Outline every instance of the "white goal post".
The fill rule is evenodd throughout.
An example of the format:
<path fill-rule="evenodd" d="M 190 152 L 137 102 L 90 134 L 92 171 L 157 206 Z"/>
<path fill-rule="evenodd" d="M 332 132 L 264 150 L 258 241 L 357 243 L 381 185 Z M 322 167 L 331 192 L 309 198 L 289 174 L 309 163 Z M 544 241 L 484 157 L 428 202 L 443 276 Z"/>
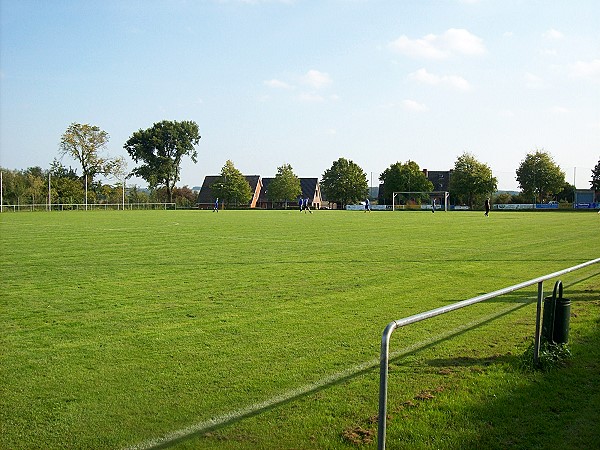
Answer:
<path fill-rule="evenodd" d="M 399 191 L 397 192 L 393 192 L 392 201 L 392 211 L 395 211 L 398 206 L 400 206 L 396 204 L 396 199 L 397 195 L 406 195 L 410 197 L 412 195 L 424 196 L 428 196 L 430 200 L 428 204 L 431 204 L 435 198 L 436 202 L 436 209 L 443 209 L 443 211 L 448 211 L 449 207 L 449 191 L 433 191 L 429 192 L 421 191 Z"/>

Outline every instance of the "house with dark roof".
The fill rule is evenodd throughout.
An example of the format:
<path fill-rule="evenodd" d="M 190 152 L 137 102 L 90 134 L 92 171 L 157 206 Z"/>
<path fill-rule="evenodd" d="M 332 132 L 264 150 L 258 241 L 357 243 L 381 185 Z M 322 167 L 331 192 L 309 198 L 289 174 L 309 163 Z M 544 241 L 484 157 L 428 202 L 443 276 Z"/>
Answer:
<path fill-rule="evenodd" d="M 311 208 L 318 209 L 322 207 L 322 200 L 320 186 L 317 178 L 299 178 L 302 195 L 302 198 L 308 198 Z M 285 202 L 271 202 L 268 197 L 268 188 L 271 182 L 275 178 L 262 178 L 262 189 L 259 197 L 258 206 L 265 209 L 280 209 L 285 207 Z M 293 207 L 297 205 L 297 198 L 295 199 L 288 199 L 287 205 Z"/>
<path fill-rule="evenodd" d="M 216 198 L 212 191 L 211 186 L 222 178 L 220 175 L 214 175 L 210 176 L 206 176 L 200 189 L 196 202 L 196 206 L 200 209 L 212 209 Z M 247 206 L 254 209 L 257 205 L 262 187 L 261 177 L 258 175 L 250 175 L 248 176 L 244 176 L 249 185 L 252 192 L 252 197 Z"/>
<path fill-rule="evenodd" d="M 449 183 L 453 170 L 445 171 L 429 171 L 426 169 L 422 170 L 427 179 L 432 182 L 434 191 L 449 191 Z"/>

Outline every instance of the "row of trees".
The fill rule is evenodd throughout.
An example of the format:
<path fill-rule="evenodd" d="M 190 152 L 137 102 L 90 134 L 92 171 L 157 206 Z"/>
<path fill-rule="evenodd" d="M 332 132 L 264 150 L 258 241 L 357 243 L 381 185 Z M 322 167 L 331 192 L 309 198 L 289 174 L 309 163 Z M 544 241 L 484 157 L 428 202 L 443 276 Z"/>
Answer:
<path fill-rule="evenodd" d="M 197 124 L 190 121 L 162 121 L 145 130 L 136 131 L 123 146 L 138 166 L 128 173 L 124 157 L 112 158 L 103 154 L 109 140 L 109 134 L 98 127 L 87 124 L 72 123 L 61 137 L 59 145 L 59 159 L 55 158 L 48 171 L 33 167 L 26 170 L 12 170 L 2 169 L 3 181 L 3 201 L 16 205 L 42 202 L 59 203 L 121 203 L 125 195 L 129 203 L 160 202 L 175 202 L 182 207 L 195 205 L 195 194 L 186 186 L 179 188 L 175 186 L 180 177 L 181 160 L 187 155 L 196 163 L 197 152 L 195 148 L 200 138 Z M 125 189 L 126 178 L 138 175 L 148 183 L 150 192 L 136 188 Z M 81 177 L 73 167 L 66 167 L 61 163 L 64 156 L 78 162 L 82 172 Z M 114 184 L 99 182 L 97 176 L 113 180 Z"/>
<path fill-rule="evenodd" d="M 519 183 L 521 191 L 518 195 L 504 194 L 497 195 L 494 200 L 501 203 L 521 203 L 546 202 L 551 200 L 562 201 L 573 201 L 575 187 L 565 181 L 565 174 L 553 160 L 550 154 L 542 150 L 537 150 L 526 155 L 516 172 L 516 179 Z M 493 176 L 491 168 L 486 164 L 479 162 L 471 153 L 463 153 L 455 162 L 448 188 L 452 204 L 464 204 L 471 207 L 482 204 L 486 197 L 491 197 L 497 190 L 497 179 Z M 414 161 L 409 161 L 405 164 L 399 163 L 393 164 L 380 175 L 383 186 L 379 201 L 387 204 L 391 203 L 393 192 L 413 191 L 420 191 L 431 192 L 434 188 Z M 600 192 L 600 160 L 592 172 L 591 188 Z"/>
<path fill-rule="evenodd" d="M 497 196 L 494 201 L 506 203 L 513 201 L 526 203 L 553 200 L 572 199 L 574 187 L 565 181 L 565 175 L 546 152 L 538 150 L 526 156 L 516 173 L 522 191 L 520 196 L 514 197 L 508 194 Z M 497 181 L 488 165 L 480 162 L 471 153 L 464 153 L 455 161 L 448 187 L 452 203 L 473 206 L 483 204 L 484 199 L 493 195 L 497 189 Z M 325 199 L 338 204 L 342 208 L 346 205 L 364 200 L 368 193 L 367 175 L 357 164 L 344 158 L 339 158 L 321 176 L 321 189 Z M 408 161 L 406 163 L 396 162 L 378 176 L 384 188 L 380 190 L 379 203 L 391 204 L 393 192 L 432 192 L 434 187 L 415 161 Z M 215 196 L 230 205 L 243 205 L 248 203 L 252 194 L 249 186 L 241 172 L 235 168 L 232 161 L 227 161 L 221 172 L 220 178 L 211 187 Z M 300 196 L 300 182 L 289 163 L 279 167 L 276 176 L 270 185 L 267 194 L 270 201 L 287 202 Z M 413 194 L 397 199 L 401 201 L 429 201 L 429 196 Z M 600 160 L 594 172 L 596 187 L 600 179 Z"/>
<path fill-rule="evenodd" d="M 164 187 L 150 190 L 134 186 L 126 187 L 124 191 L 121 183 L 113 185 L 96 181 L 88 185 L 87 197 L 82 179 L 72 168 L 68 168 L 55 160 L 49 170 L 44 170 L 40 167 L 31 167 L 25 170 L 15 170 L 0 168 L 2 173 L 3 203 L 13 205 L 24 205 L 47 204 L 49 200 L 54 204 L 84 204 L 87 198 L 87 203 L 120 204 L 124 201 L 128 203 L 162 203 L 169 202 L 169 197 Z M 172 197 L 178 207 L 193 207 L 196 202 L 196 194 L 187 186 L 173 188 Z"/>
<path fill-rule="evenodd" d="M 138 166 L 129 172 L 123 157 L 112 158 L 103 154 L 110 136 L 98 127 L 87 124 L 72 123 L 61 137 L 59 147 L 59 159 L 54 160 L 49 170 L 33 167 L 26 170 L 3 170 L 3 197 L 6 203 L 21 204 L 42 202 L 48 199 L 51 203 L 120 202 L 126 194 L 128 202 L 161 201 L 176 202 L 181 206 L 192 206 L 195 202 L 195 194 L 186 186 L 177 189 L 183 157 L 190 157 L 194 163 L 197 159 L 196 147 L 200 139 L 198 125 L 192 121 L 162 121 L 145 130 L 140 129 L 132 134 L 123 147 Z M 525 157 L 515 174 L 521 189 L 521 199 L 539 202 L 572 198 L 574 187 L 565 181 L 565 174 L 546 151 L 536 150 Z M 466 204 L 472 207 L 497 190 L 497 181 L 488 165 L 480 162 L 470 152 L 457 157 L 450 180 L 449 189 L 453 203 Z M 339 158 L 321 176 L 321 188 L 324 198 L 341 206 L 363 200 L 368 194 L 367 175 L 357 164 L 344 158 Z M 391 204 L 393 192 L 408 191 L 433 192 L 433 185 L 426 177 L 416 162 L 410 160 L 405 163 L 396 162 L 379 175 L 383 188 L 378 201 Z M 250 201 L 253 192 L 242 174 L 229 159 L 222 169 L 219 180 L 211 186 L 215 195 L 229 205 L 244 205 Z M 270 201 L 287 202 L 300 196 L 300 182 L 289 163 L 279 167 L 267 193 Z M 139 176 L 148 183 L 150 194 L 136 188 L 125 190 L 125 180 L 131 176 Z M 77 162 L 83 171 L 80 177 L 72 167 L 65 167 L 60 160 L 66 156 Z M 592 172 L 592 189 L 600 190 L 600 160 Z M 115 180 L 114 184 L 101 183 L 95 179 L 100 175 Z M 495 200 L 504 202 L 512 200 L 505 196 Z"/>

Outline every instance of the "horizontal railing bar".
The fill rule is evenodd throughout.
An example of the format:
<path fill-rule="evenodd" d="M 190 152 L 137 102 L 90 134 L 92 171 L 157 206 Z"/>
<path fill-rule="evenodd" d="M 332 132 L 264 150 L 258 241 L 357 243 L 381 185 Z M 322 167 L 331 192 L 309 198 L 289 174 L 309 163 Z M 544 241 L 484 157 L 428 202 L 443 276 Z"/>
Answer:
<path fill-rule="evenodd" d="M 543 276 L 485 294 L 452 304 L 394 321 L 396 324 L 396 328 L 423 320 L 452 311 L 483 301 L 515 291 L 556 277 L 582 268 L 592 264 L 600 262 L 599 258 L 569 268 L 561 270 L 548 275 Z"/>

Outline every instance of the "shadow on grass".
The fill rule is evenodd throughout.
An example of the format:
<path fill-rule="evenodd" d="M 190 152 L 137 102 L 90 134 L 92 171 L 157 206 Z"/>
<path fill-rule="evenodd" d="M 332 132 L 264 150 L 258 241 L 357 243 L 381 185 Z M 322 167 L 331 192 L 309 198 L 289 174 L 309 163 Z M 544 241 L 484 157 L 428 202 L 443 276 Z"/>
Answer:
<path fill-rule="evenodd" d="M 333 386 L 341 384 L 366 374 L 377 376 L 379 369 L 379 362 L 377 361 L 362 368 L 340 376 L 332 377 L 331 381 L 320 383 L 316 383 L 303 389 L 299 393 L 281 396 L 269 401 L 246 410 L 241 410 L 219 418 L 192 426 L 164 437 L 149 441 L 129 448 L 134 449 L 156 450 L 169 448 L 189 440 L 195 439 L 238 422 L 264 413 L 327 389 Z M 403 358 L 419 352 L 461 335 L 510 314 L 515 311 L 528 305 L 528 303 L 515 303 L 514 306 L 497 313 L 469 326 L 465 326 L 452 332 L 447 333 L 441 337 L 431 339 L 421 345 L 416 345 L 405 351 L 399 351 L 389 360 L 390 365 L 399 363 Z M 372 394 L 377 397 L 377 391 Z"/>
<path fill-rule="evenodd" d="M 514 364 L 515 360 L 515 357 L 511 355 L 494 355 L 487 357 L 479 358 L 469 357 L 443 358 L 428 361 L 428 365 L 435 367 L 447 367 L 451 366 L 456 367 L 489 366 L 493 364 L 505 363 Z"/>
<path fill-rule="evenodd" d="M 600 299 L 600 294 L 592 289 L 572 289 L 572 287 L 593 278 L 600 276 L 600 272 L 569 282 L 563 282 L 564 294 L 565 299 L 575 295 L 584 295 L 588 296 L 577 301 L 581 301 L 596 300 Z M 519 302 L 528 304 L 537 302 L 537 293 L 533 293 L 522 290 L 519 290 L 486 300 L 485 303 L 515 303 Z M 555 280 L 547 280 L 544 284 L 544 297 L 552 295 Z M 460 298 L 456 299 L 448 299 L 447 303 L 453 303 L 465 300 L 465 298 Z M 487 294 L 487 292 L 479 292 L 476 296 Z"/>
<path fill-rule="evenodd" d="M 600 448 L 600 321 L 596 320 L 596 329 L 590 334 L 577 336 L 572 342 L 571 348 L 573 355 L 564 367 L 554 368 L 548 372 L 532 375 L 524 387 L 511 390 L 498 389 L 504 394 L 490 400 L 486 399 L 472 405 L 463 412 L 479 433 L 470 434 L 447 448 L 476 448 L 499 449 L 511 448 L 568 449 L 584 449 Z M 507 358 L 509 363 L 518 365 L 518 357 Z"/>

